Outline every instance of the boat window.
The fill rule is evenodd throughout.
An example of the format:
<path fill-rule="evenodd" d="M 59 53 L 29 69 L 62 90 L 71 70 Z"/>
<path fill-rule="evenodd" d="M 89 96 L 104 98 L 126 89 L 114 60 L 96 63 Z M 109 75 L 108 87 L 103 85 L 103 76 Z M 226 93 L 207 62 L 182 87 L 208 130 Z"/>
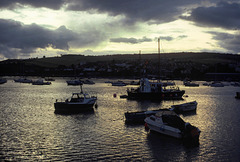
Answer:
<path fill-rule="evenodd" d="M 84 95 L 83 94 L 79 94 L 78 97 L 80 98 L 84 98 Z"/>
<path fill-rule="evenodd" d="M 154 121 L 155 121 L 155 118 L 151 117 L 149 118 Z"/>

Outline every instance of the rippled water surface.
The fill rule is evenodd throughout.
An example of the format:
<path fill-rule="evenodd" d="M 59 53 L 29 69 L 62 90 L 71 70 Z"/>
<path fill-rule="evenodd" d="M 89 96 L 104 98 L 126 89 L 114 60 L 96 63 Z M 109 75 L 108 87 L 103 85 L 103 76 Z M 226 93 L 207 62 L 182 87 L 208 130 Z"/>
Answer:
<path fill-rule="evenodd" d="M 44 160 L 53 161 L 57 160 L 64 161 L 72 160 L 91 161 L 96 160 L 111 161 L 115 160 L 136 161 L 230 161 L 240 161 L 240 100 L 235 99 L 236 91 L 240 91 L 239 87 L 226 86 L 217 88 L 203 86 L 197 87 L 184 87 L 181 82 L 176 82 L 180 85 L 180 89 L 185 89 L 188 97 L 184 97 L 184 101 L 164 101 L 160 102 L 140 101 L 135 101 L 118 98 L 119 96 L 126 93 L 126 89 L 132 86 L 122 87 L 114 87 L 105 83 L 103 79 L 93 80 L 97 83 L 94 85 L 84 85 L 83 89 L 98 96 L 98 108 L 91 113 L 85 113 L 70 115 L 62 115 L 54 113 L 54 103 L 56 99 L 70 97 L 72 92 L 79 92 L 79 87 L 68 86 L 63 78 L 59 78 L 49 86 L 47 85 L 43 86 L 15 83 L 10 80 L 5 84 L 0 85 L 0 160 L 28 161 Z M 180 115 L 184 120 L 198 127 L 201 131 L 199 147 L 187 147 L 179 140 L 151 132 L 146 132 L 143 125 L 129 125 L 125 124 L 124 113 L 128 111 L 136 111 L 166 108 L 173 104 L 177 104 L 194 100 L 198 102 L 197 110 L 195 114 Z M 118 94 L 115 99 L 112 94 Z"/>

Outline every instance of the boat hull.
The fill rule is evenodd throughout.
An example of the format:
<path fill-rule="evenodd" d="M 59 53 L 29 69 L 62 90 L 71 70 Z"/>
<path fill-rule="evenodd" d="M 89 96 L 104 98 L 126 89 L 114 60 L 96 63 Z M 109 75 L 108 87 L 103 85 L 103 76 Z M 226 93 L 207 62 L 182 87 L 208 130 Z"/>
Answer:
<path fill-rule="evenodd" d="M 178 99 L 182 99 L 182 95 L 183 96 L 185 92 L 183 89 L 182 91 L 178 91 L 162 92 L 151 92 L 147 93 L 135 92 L 128 91 L 127 94 L 128 92 L 128 98 L 131 99 L 144 99 L 161 100 L 167 100 Z"/>
<path fill-rule="evenodd" d="M 125 113 L 125 120 L 126 118 L 125 122 L 128 123 L 144 123 L 144 119 L 147 117 L 152 116 L 150 115 L 155 115 L 157 112 L 162 111 L 171 111 L 168 109 L 159 109 L 157 110 L 142 111 L 138 112 L 129 112 Z"/>
<path fill-rule="evenodd" d="M 197 102 L 195 101 L 193 102 L 191 102 L 178 105 L 173 105 L 171 106 L 176 113 L 182 113 L 192 111 L 196 111 L 197 106 Z"/>
<path fill-rule="evenodd" d="M 72 103 L 60 102 L 56 102 L 55 104 L 54 102 L 55 112 L 71 113 L 80 112 L 94 111 L 93 110 L 94 103 L 86 104 Z"/>
<path fill-rule="evenodd" d="M 183 137 L 183 136 L 180 130 L 178 129 L 163 125 L 159 126 L 161 125 L 156 125 L 152 123 L 147 123 L 148 126 L 151 131 L 154 131 L 164 135 L 170 136 L 178 139 L 182 139 Z"/>

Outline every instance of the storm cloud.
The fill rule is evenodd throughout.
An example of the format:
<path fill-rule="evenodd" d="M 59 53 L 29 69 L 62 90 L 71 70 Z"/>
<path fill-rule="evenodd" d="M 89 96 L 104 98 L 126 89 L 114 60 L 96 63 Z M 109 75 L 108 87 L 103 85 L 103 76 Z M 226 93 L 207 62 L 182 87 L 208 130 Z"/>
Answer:
<path fill-rule="evenodd" d="M 44 7 L 53 9 L 57 10 L 55 9 L 60 9 L 64 3 L 64 0 L 1 0 L 0 3 L 0 8 L 7 8 L 11 9 L 25 5 L 29 5 L 33 7 Z"/>
<path fill-rule="evenodd" d="M 40 26 L 36 24 L 26 25 L 23 24 L 17 21 L 10 20 L 0 19 L 0 54 L 1 54 L 9 58 L 17 58 L 18 53 L 25 54 L 27 54 L 34 53 L 36 49 L 40 48 L 43 49 L 50 47 L 57 49 L 68 50 L 69 48 L 68 42 L 75 40 L 77 40 L 77 34 L 68 29 L 64 26 L 62 26 L 55 30 L 50 30 Z"/>
<path fill-rule="evenodd" d="M 219 27 L 229 29 L 239 29 L 240 27 L 240 3 L 218 2 L 216 6 L 206 7 L 199 7 L 192 10 L 191 15 L 187 17 L 182 17 L 188 20 L 195 22 L 197 25 L 201 26 L 214 27 Z"/>
<path fill-rule="evenodd" d="M 219 32 L 208 32 L 212 34 L 214 39 L 218 41 L 218 45 L 223 48 L 227 49 L 232 52 L 234 53 L 238 53 L 240 50 L 240 34 L 230 34 Z"/>
<path fill-rule="evenodd" d="M 114 16 L 121 15 L 125 16 L 128 23 L 133 23 L 139 21 L 152 21 L 158 23 L 169 22 L 178 19 L 178 16 L 181 15 L 186 6 L 194 4 L 198 2 L 197 0 L 173 0 L 169 1 L 161 0 L 147 0 L 149 1 L 141 0 L 122 0 L 118 1 L 108 0 L 101 0 L 99 3 L 99 0 L 83 0 L 79 1 L 77 0 L 73 0 L 68 2 L 66 9 L 68 10 L 79 11 L 95 11 L 101 13 L 107 13 L 110 15 Z"/>
<path fill-rule="evenodd" d="M 172 0 L 170 1 L 162 0 L 71 0 L 0 0 L 0 11 L 2 14 L 0 20 L 0 55 L 10 58 L 17 58 L 22 55 L 28 55 L 33 54 L 42 50 L 61 51 L 68 52 L 68 50 L 76 52 L 80 52 L 88 49 L 95 50 L 116 50 L 120 51 L 123 49 L 112 49 L 111 43 L 120 43 L 146 45 L 150 43 L 143 43 L 155 41 L 159 35 L 161 40 L 171 41 L 171 43 L 179 43 L 178 41 L 183 39 L 194 47 L 194 43 L 199 44 L 198 36 L 205 31 L 216 31 L 207 33 L 212 35 L 212 38 L 206 37 L 206 41 L 202 38 L 203 46 L 206 42 L 210 42 L 215 39 L 220 47 L 225 49 L 239 53 L 239 35 L 236 31 L 240 26 L 240 2 L 235 0 L 229 0 L 225 1 L 217 0 L 208 1 L 188 0 Z M 235 31 L 235 35 L 231 34 Z M 206 48 L 214 48 L 213 46 Z"/>

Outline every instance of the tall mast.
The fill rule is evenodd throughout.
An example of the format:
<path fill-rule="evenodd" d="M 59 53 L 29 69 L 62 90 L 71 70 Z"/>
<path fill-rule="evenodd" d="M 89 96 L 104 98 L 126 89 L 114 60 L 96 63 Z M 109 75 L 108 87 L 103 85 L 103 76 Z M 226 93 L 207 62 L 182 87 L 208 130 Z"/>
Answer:
<path fill-rule="evenodd" d="M 159 79 L 160 81 L 160 75 L 161 77 L 160 72 L 160 38 L 158 38 L 158 67 Z"/>

